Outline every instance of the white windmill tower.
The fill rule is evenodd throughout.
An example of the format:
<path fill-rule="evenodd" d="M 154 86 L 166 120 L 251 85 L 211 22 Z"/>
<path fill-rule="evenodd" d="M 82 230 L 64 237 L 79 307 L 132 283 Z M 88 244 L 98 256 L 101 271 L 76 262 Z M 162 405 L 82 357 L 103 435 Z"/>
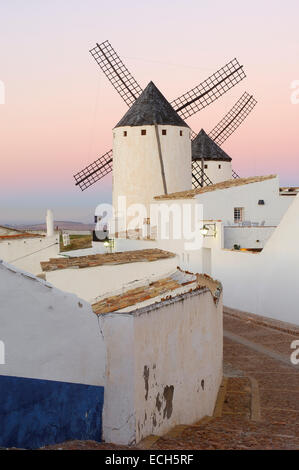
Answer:
<path fill-rule="evenodd" d="M 190 128 L 178 114 L 154 84 L 151 81 L 142 93 L 113 130 L 113 207 L 118 208 L 118 198 L 125 195 L 127 207 L 136 204 L 141 204 L 147 209 L 147 217 L 149 217 L 149 207 L 156 195 L 192 189 L 191 153 Z"/>

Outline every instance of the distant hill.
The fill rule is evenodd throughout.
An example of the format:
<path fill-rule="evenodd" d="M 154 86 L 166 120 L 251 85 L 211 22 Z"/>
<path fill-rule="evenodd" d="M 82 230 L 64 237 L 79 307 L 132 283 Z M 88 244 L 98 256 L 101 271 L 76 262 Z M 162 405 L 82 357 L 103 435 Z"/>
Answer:
<path fill-rule="evenodd" d="M 69 221 L 54 221 L 54 227 L 56 231 L 57 227 L 60 230 L 64 230 L 85 231 L 89 231 L 94 230 L 94 224 L 87 224 L 79 222 Z M 18 229 L 25 230 L 35 230 L 37 231 L 42 230 L 46 230 L 46 224 L 44 223 L 39 223 L 41 224 L 22 225 L 18 225 L 14 226 Z"/>

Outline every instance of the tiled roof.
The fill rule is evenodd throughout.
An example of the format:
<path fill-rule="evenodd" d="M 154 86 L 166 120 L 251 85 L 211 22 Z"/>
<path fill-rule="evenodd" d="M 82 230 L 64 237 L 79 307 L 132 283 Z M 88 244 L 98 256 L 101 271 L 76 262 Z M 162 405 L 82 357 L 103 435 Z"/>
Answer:
<path fill-rule="evenodd" d="M 216 303 L 222 291 L 222 286 L 219 282 L 204 274 L 195 274 L 183 271 L 179 269 L 173 275 L 134 289 L 129 290 L 125 293 L 104 298 L 92 305 L 94 313 L 98 315 L 119 311 L 131 306 L 156 298 L 156 302 L 161 302 L 185 293 L 196 290 L 209 289 Z M 185 290 L 182 292 L 182 287 Z"/>
<path fill-rule="evenodd" d="M 97 254 L 77 257 L 65 258 L 52 258 L 48 261 L 40 263 L 43 271 L 52 271 L 70 268 L 85 268 L 106 265 L 113 265 L 129 263 L 142 262 L 146 261 L 148 262 L 175 257 L 176 255 L 172 253 L 158 249 L 146 249 L 142 250 L 101 254 Z"/>
<path fill-rule="evenodd" d="M 0 236 L 0 241 L 5 240 L 10 240 L 28 238 L 39 238 L 44 237 L 44 235 L 29 233 L 17 233 L 19 234 L 4 235 Z"/>
<path fill-rule="evenodd" d="M 216 184 L 195 189 L 172 193 L 169 194 L 156 196 L 154 199 L 158 200 L 171 199 L 184 199 L 193 198 L 197 195 L 218 190 L 228 189 L 234 187 L 242 186 L 248 184 L 261 182 L 272 179 L 276 178 L 277 175 L 270 175 L 266 176 L 258 176 L 254 177 L 242 178 L 233 179 L 221 182 Z"/>

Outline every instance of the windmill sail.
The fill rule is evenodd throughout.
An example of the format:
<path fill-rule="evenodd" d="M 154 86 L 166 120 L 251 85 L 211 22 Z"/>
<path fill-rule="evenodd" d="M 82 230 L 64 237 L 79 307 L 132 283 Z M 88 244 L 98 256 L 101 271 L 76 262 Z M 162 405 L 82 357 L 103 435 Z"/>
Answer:
<path fill-rule="evenodd" d="M 89 51 L 113 86 L 128 106 L 131 106 L 135 100 L 139 97 L 142 92 L 142 89 L 126 67 L 116 52 L 111 45 L 108 40 L 100 44 L 98 44 Z"/>
<path fill-rule="evenodd" d="M 246 77 L 243 68 L 236 59 L 234 59 L 220 69 L 199 85 L 175 100 L 171 103 L 173 107 L 184 120 L 207 106 L 217 99 L 242 80 Z"/>
<path fill-rule="evenodd" d="M 175 100 L 171 104 L 176 112 L 184 119 L 203 109 L 239 82 L 246 76 L 243 70 L 243 68 L 235 58 L 199 85 Z M 90 53 L 126 104 L 130 107 L 141 94 L 142 89 L 126 67 L 108 40 L 91 48 Z M 83 191 L 101 179 L 112 171 L 112 149 L 104 155 L 75 175 L 74 176 L 77 185 Z M 213 184 L 201 167 L 194 169 L 193 181 L 198 180 L 202 183 Z M 192 131 L 191 138 L 195 138 L 196 134 Z"/>
<path fill-rule="evenodd" d="M 212 185 L 213 184 L 209 177 L 208 176 L 203 170 L 201 161 L 197 160 L 193 161 L 192 162 L 192 188 L 196 189 L 200 187 Z"/>
<path fill-rule="evenodd" d="M 209 134 L 209 135 L 218 145 L 222 145 L 233 132 L 237 129 L 250 113 L 257 103 L 253 96 L 245 92 L 228 113 L 224 117 L 214 128 Z"/>
<path fill-rule="evenodd" d="M 91 164 L 89 165 L 81 171 L 74 175 L 75 183 L 83 191 L 101 179 L 112 171 L 113 152 L 110 150 Z"/>

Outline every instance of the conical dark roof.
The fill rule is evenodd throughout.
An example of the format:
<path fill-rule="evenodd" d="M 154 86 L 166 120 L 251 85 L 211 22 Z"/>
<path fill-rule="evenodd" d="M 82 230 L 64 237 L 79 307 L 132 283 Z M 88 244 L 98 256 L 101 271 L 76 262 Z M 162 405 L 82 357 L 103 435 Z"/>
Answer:
<path fill-rule="evenodd" d="M 161 125 L 170 125 L 183 127 L 189 127 L 175 111 L 171 105 L 157 88 L 152 81 L 151 81 L 139 97 L 115 127 L 132 126 L 152 125 L 156 124 Z"/>
<path fill-rule="evenodd" d="M 206 133 L 202 128 L 197 136 L 192 142 L 192 160 L 198 160 L 202 159 L 206 160 L 231 161 L 231 157 L 222 150 Z"/>

